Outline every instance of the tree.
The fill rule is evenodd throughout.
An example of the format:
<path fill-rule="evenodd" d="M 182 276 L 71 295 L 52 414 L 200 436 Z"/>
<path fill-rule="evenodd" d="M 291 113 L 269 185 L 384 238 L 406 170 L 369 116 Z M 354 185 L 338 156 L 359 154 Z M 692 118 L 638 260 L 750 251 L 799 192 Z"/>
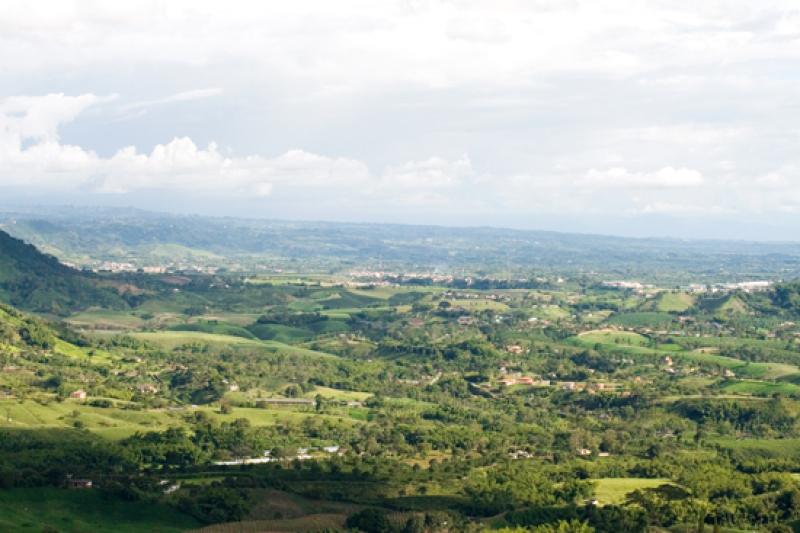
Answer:
<path fill-rule="evenodd" d="M 414 515 L 407 520 L 402 530 L 402 533 L 424 533 L 425 529 L 425 520 L 423 516 L 419 515 Z"/>
<path fill-rule="evenodd" d="M 378 509 L 368 508 L 347 517 L 346 527 L 369 533 L 391 533 L 393 529 L 392 525 L 388 519 L 385 512 Z"/>

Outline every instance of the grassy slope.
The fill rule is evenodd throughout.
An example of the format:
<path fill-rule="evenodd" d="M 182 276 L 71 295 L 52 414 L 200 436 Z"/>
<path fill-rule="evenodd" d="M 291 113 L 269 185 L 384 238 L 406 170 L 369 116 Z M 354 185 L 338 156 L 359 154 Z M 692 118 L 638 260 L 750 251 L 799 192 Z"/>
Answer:
<path fill-rule="evenodd" d="M 595 481 L 595 496 L 601 505 L 616 504 L 620 504 L 624 502 L 628 494 L 640 489 L 654 488 L 662 485 L 671 483 L 670 480 L 662 478 L 654 479 L 630 478 L 602 478 Z"/>
<path fill-rule="evenodd" d="M 86 350 L 74 345 L 59 338 L 56 332 L 51 329 L 47 324 L 40 321 L 36 321 L 40 328 L 50 334 L 54 340 L 54 346 L 50 349 L 55 353 L 70 358 L 90 361 L 94 364 L 107 365 L 112 361 L 112 356 L 108 352 L 99 349 L 93 350 L 93 355 L 89 355 Z M 30 327 L 24 322 L 30 317 L 9 307 L 0 307 L 0 325 L 4 325 L 14 331 L 18 331 L 21 328 Z M 35 349 L 25 345 L 18 337 L 11 345 L 0 339 L 0 348 L 15 352 L 21 349 Z"/>
<path fill-rule="evenodd" d="M 336 357 L 330 354 L 292 346 L 276 341 L 263 341 L 255 339 L 248 339 L 241 337 L 199 332 L 173 331 L 162 331 L 158 332 L 140 332 L 132 333 L 131 336 L 142 339 L 170 350 L 187 343 L 205 343 L 213 345 L 238 346 L 252 348 L 262 348 L 271 352 L 280 351 L 293 355 L 299 355 L 315 357 Z"/>
<path fill-rule="evenodd" d="M 656 310 L 661 312 L 676 313 L 684 312 L 691 308 L 695 303 L 694 297 L 685 293 L 663 292 L 658 297 L 655 303 Z"/>
<path fill-rule="evenodd" d="M 788 439 L 744 439 L 743 438 L 720 438 L 714 439 L 714 443 L 724 448 L 739 451 L 743 451 L 758 457 L 772 458 L 785 457 L 796 459 L 800 459 L 800 439 L 796 438 Z"/>
<path fill-rule="evenodd" d="M 768 383 L 756 381 L 738 381 L 724 386 L 723 390 L 727 392 L 743 394 L 771 395 L 776 393 L 785 394 L 800 394 L 800 386 L 793 383 L 784 382 L 774 383 Z"/>
<path fill-rule="evenodd" d="M 25 532 L 40 533 L 47 525 L 62 533 L 82 533 L 100 531 L 113 531 L 117 533 L 133 533 L 143 531 L 165 533 L 185 531 L 200 526 L 194 519 L 172 508 L 159 504 L 126 501 L 105 494 L 97 490 L 69 490 L 46 488 L 4 490 L 0 491 L 0 530 L 10 533 Z"/>
<path fill-rule="evenodd" d="M 708 297 L 697 300 L 697 308 L 703 312 L 722 320 L 739 315 L 747 314 L 750 310 L 746 303 L 739 297 L 735 295 L 727 295 L 720 297 Z"/>
<path fill-rule="evenodd" d="M 77 401 L 68 400 L 61 403 L 53 401 L 45 406 L 33 401 L 0 400 L 0 427 L 23 428 L 71 428 L 77 419 L 82 423 L 86 429 L 104 438 L 119 439 L 125 438 L 137 432 L 162 431 L 170 427 L 185 425 L 183 416 L 194 411 L 204 411 L 212 420 L 230 422 L 239 418 L 245 418 L 254 426 L 269 426 L 280 423 L 299 422 L 310 417 L 355 423 L 355 420 L 331 415 L 323 415 L 313 412 L 295 411 L 288 408 L 277 407 L 272 409 L 235 407 L 232 412 L 226 415 L 220 414 L 218 406 L 208 405 L 173 411 L 154 409 L 137 411 L 117 408 L 100 408 L 87 405 Z M 346 391 L 335 391 L 346 395 Z"/>
<path fill-rule="evenodd" d="M 607 321 L 608 323 L 627 327 L 643 327 L 666 328 L 676 319 L 673 315 L 664 312 L 648 311 L 640 311 L 634 312 L 618 313 L 610 317 Z"/>
<path fill-rule="evenodd" d="M 340 390 L 321 386 L 316 386 L 314 390 L 304 394 L 304 398 L 314 398 L 318 395 L 320 395 L 324 398 L 349 401 L 363 401 L 373 396 L 373 394 L 368 392 Z"/>
<path fill-rule="evenodd" d="M 69 428 L 78 420 L 89 430 L 102 436 L 114 439 L 124 438 L 138 431 L 153 431 L 165 429 L 171 425 L 180 425 L 180 419 L 166 411 L 137 411 L 114 408 L 103 408 L 93 407 L 76 401 L 68 400 L 60 403 L 54 401 L 44 405 L 31 401 L 2 400 L 0 404 L 0 427 L 25 428 Z"/>
<path fill-rule="evenodd" d="M 619 345 L 644 346 L 648 344 L 648 339 L 644 336 L 634 332 L 619 331 L 613 330 L 595 330 L 582 333 L 578 336 L 581 342 L 588 343 L 593 343 Z"/>
<path fill-rule="evenodd" d="M 67 322 L 78 328 L 90 328 L 120 330 L 129 330 L 138 328 L 145 324 L 143 319 L 127 311 L 99 310 L 90 310 L 71 315 L 67 318 Z"/>
<path fill-rule="evenodd" d="M 0 231 L 0 299 L 23 309 L 56 314 L 64 314 L 76 308 L 85 308 L 98 304 L 108 307 L 128 307 L 112 288 L 101 288 L 96 278 L 65 266 L 54 257 L 43 254 L 35 248 Z"/>
<path fill-rule="evenodd" d="M 632 332 L 622 332 L 610 330 L 592 330 L 571 338 L 579 345 L 590 347 L 598 343 L 617 351 L 638 355 L 662 356 L 666 354 L 701 363 L 718 365 L 731 370 L 738 376 L 743 377 L 762 379 L 774 379 L 798 373 L 800 369 L 796 366 L 782 363 L 752 363 L 729 357 L 708 353 L 701 350 L 687 351 L 680 351 L 656 349 L 646 347 L 646 337 Z"/>

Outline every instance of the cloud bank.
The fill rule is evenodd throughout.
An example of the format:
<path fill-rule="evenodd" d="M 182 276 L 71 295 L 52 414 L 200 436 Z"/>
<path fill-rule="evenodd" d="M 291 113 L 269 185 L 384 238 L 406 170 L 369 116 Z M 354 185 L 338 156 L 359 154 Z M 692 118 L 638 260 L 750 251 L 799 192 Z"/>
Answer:
<path fill-rule="evenodd" d="M 78 191 L 87 202 L 114 197 L 142 203 L 169 193 L 191 205 L 194 197 L 212 198 L 234 215 L 242 210 L 282 216 L 298 211 L 322 218 L 376 218 L 396 212 L 416 222 L 458 220 L 490 225 L 502 217 L 637 215 L 663 213 L 691 219 L 727 215 L 768 219 L 776 213 L 800 214 L 799 85 L 793 73 L 800 58 L 800 9 L 790 0 L 704 2 L 680 5 L 662 0 L 577 2 L 555 0 L 335 2 L 307 0 L 285 3 L 187 1 L 120 3 L 9 0 L 0 6 L 0 193 L 9 198 L 19 190 L 58 194 Z"/>

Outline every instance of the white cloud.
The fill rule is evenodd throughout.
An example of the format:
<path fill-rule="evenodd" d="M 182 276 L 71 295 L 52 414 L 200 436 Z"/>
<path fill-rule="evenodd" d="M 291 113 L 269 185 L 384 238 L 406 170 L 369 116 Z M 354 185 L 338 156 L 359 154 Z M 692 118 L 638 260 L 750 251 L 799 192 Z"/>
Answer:
<path fill-rule="evenodd" d="M 331 205 L 321 217 L 342 212 L 357 219 L 367 205 L 377 213 L 406 206 L 413 219 L 424 222 L 429 213 L 480 212 L 485 224 L 504 214 L 556 213 L 689 212 L 704 204 L 746 213 L 767 213 L 800 205 L 798 131 L 794 115 L 799 85 L 791 75 L 800 55 L 797 0 L 677 2 L 611 0 L 567 2 L 561 0 L 433 1 L 376 2 L 368 0 L 269 2 L 191 0 L 124 2 L 7 1 L 0 3 L 0 82 L 7 93 L 57 93 L 42 97 L 13 97 L 0 101 L 0 185 L 120 193 L 150 190 L 197 191 L 228 198 L 233 212 L 249 197 L 291 208 L 316 201 Z M 60 92 L 121 93 L 112 106 L 96 95 L 66 96 Z"/>
<path fill-rule="evenodd" d="M 124 112 L 139 111 L 148 108 L 173 103 L 185 102 L 199 100 L 223 94 L 223 90 L 220 88 L 210 88 L 198 89 L 181 92 L 165 97 L 157 99 L 139 101 L 126 104 L 120 107 L 120 110 Z"/>
<path fill-rule="evenodd" d="M 18 143 L 25 139 L 32 139 L 38 141 L 54 141 L 58 139 L 58 128 L 63 124 L 74 120 L 78 115 L 91 106 L 114 97 L 100 98 L 92 94 L 86 94 L 75 97 L 57 93 L 40 97 L 20 96 L 10 97 L 0 101 L 0 134 L 5 143 Z"/>
<path fill-rule="evenodd" d="M 549 72 L 655 73 L 677 65 L 690 69 L 770 56 L 789 57 L 797 53 L 798 42 L 790 39 L 796 26 L 792 1 L 726 2 L 724 11 L 716 2 L 697 3 L 681 7 L 657 1 L 641 2 L 634 6 L 623 0 L 596 2 L 523 2 L 512 0 L 489 2 L 376 2 L 353 0 L 332 3 L 325 0 L 259 3 L 233 0 L 223 5 L 209 0 L 160 2 L 153 0 L 128 4 L 117 2 L 82 3 L 77 2 L 8 0 L 0 5 L 0 65 L 20 71 L 148 64 L 187 65 L 218 69 L 235 58 L 238 69 L 243 63 L 254 73 L 315 82 L 316 86 L 364 88 L 392 82 L 444 86 L 475 82 L 495 86 L 530 82 Z M 745 26 L 752 21 L 764 21 L 758 32 Z"/>
<path fill-rule="evenodd" d="M 342 209 L 398 210 L 404 207 L 448 213 L 479 213 L 486 216 L 496 213 L 621 213 L 722 214 L 735 211 L 758 213 L 773 210 L 791 211 L 800 203 L 796 166 L 789 164 L 749 178 L 724 161 L 717 165 L 719 174 L 709 179 L 700 171 L 689 167 L 665 166 L 652 170 L 632 170 L 626 166 L 588 169 L 576 178 L 569 166 L 541 172 L 494 174 L 478 171 L 467 154 L 451 159 L 436 156 L 388 166 L 379 174 L 373 174 L 366 163 L 355 158 L 326 156 L 295 148 L 276 156 L 253 155 L 237 156 L 222 151 L 214 142 L 200 148 L 190 137 L 177 137 L 146 152 L 129 145 L 105 158 L 85 148 L 60 142 L 59 127 L 109 99 L 90 94 L 74 96 L 57 95 L 13 97 L 0 101 L 0 187 L 33 187 L 55 191 L 84 191 L 89 194 L 125 194 L 141 191 L 167 191 L 188 195 L 203 194 L 225 199 L 261 199 L 280 202 L 332 203 Z"/>
<path fill-rule="evenodd" d="M 594 188 L 603 188 L 660 189 L 698 187 L 704 183 L 703 175 L 697 170 L 682 168 L 664 167 L 653 172 L 633 172 L 623 167 L 615 167 L 604 170 L 590 169 L 585 178 L 579 181 L 579 185 Z"/>
<path fill-rule="evenodd" d="M 500 20 L 489 18 L 476 18 L 474 19 L 458 17 L 449 21 L 447 28 L 447 36 L 451 38 L 480 43 L 502 43 L 510 40 L 510 34 L 505 24 Z"/>
<path fill-rule="evenodd" d="M 755 177 L 750 184 L 746 179 L 741 185 L 752 189 L 756 192 L 761 191 L 762 193 L 786 195 L 788 194 L 800 197 L 800 164 L 786 164 L 782 166 Z"/>
<path fill-rule="evenodd" d="M 384 181 L 389 187 L 406 188 L 452 188 L 461 185 L 464 179 L 472 175 L 473 171 L 469 157 L 465 155 L 455 161 L 451 161 L 438 157 L 434 157 L 420 161 L 413 161 L 387 168 L 383 176 Z"/>
<path fill-rule="evenodd" d="M 734 211 L 720 206 L 701 204 L 659 202 L 647 203 L 644 207 L 634 210 L 632 214 L 659 214 L 682 215 L 707 215 L 711 214 L 715 215 L 728 214 L 734 213 Z"/>
<path fill-rule="evenodd" d="M 339 195 L 352 199 L 368 195 L 388 201 L 415 204 L 443 204 L 448 199 L 437 191 L 458 187 L 473 172 L 468 155 L 452 161 L 437 157 L 391 166 L 379 177 L 372 177 L 366 164 L 352 158 L 323 156 L 295 148 L 275 157 L 256 155 L 236 157 L 223 154 L 214 142 L 202 149 L 186 136 L 156 146 L 148 153 L 128 145 L 105 158 L 78 146 L 63 144 L 58 141 L 58 127 L 104 99 L 88 93 L 80 96 L 49 95 L 40 97 L 15 97 L 0 101 L 0 124 L 4 125 L 0 138 L 0 186 L 38 186 L 61 191 L 79 188 L 91 193 L 122 194 L 138 191 L 177 191 L 189 194 L 211 193 L 226 197 L 266 197 L 273 194 L 302 193 L 311 201 L 320 194 Z"/>
<path fill-rule="evenodd" d="M 344 158 L 330 158 L 293 149 L 273 159 L 259 156 L 229 157 L 222 154 L 214 142 L 202 150 L 188 137 L 176 138 L 165 144 L 156 145 L 150 153 L 142 153 L 132 146 L 122 148 L 110 157 L 102 158 L 92 151 L 59 142 L 58 127 L 76 118 L 79 113 L 106 99 L 90 94 L 73 97 L 57 94 L 38 97 L 13 97 L 0 101 L 0 186 L 44 186 L 59 190 L 66 190 L 77 187 L 100 193 L 124 193 L 139 190 L 176 190 L 188 192 L 216 192 L 231 195 L 269 195 L 275 186 L 312 186 L 331 187 L 362 182 L 370 177 L 366 165 L 357 161 Z"/>
<path fill-rule="evenodd" d="M 713 126 L 705 124 L 670 124 L 662 126 L 650 126 L 618 130 L 614 133 L 618 136 L 618 140 L 638 141 L 644 141 L 656 143 L 667 143 L 671 145 L 688 145 L 693 146 L 726 145 L 732 142 L 737 142 L 750 136 L 752 132 L 748 128 L 729 126 Z"/>

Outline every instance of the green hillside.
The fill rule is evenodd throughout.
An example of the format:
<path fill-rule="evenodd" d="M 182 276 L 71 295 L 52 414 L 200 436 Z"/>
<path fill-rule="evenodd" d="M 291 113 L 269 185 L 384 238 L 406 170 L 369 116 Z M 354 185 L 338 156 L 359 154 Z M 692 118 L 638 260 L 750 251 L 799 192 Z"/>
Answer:
<path fill-rule="evenodd" d="M 126 302 L 112 289 L 100 287 L 97 280 L 89 275 L 63 265 L 54 257 L 43 254 L 33 246 L 0 231 L 0 300 L 26 310 L 58 314 L 65 314 L 71 310 L 89 307 L 93 305 L 107 307 L 124 307 Z"/>
<path fill-rule="evenodd" d="M 701 312 L 706 313 L 720 319 L 726 319 L 747 314 L 750 310 L 747 304 L 741 298 L 734 294 L 729 294 L 719 297 L 713 296 L 700 299 L 697 302 L 697 307 Z"/>
<path fill-rule="evenodd" d="M 11 307 L 0 304 L 0 351 L 14 353 L 22 349 L 31 348 L 46 349 L 55 348 L 59 340 L 55 332 L 49 327 L 40 321 L 31 317 L 26 316 Z"/>
<path fill-rule="evenodd" d="M 657 311 L 666 312 L 682 313 L 687 311 L 694 305 L 695 301 L 694 297 L 689 294 L 678 292 L 661 292 L 656 300 L 655 305 Z"/>

